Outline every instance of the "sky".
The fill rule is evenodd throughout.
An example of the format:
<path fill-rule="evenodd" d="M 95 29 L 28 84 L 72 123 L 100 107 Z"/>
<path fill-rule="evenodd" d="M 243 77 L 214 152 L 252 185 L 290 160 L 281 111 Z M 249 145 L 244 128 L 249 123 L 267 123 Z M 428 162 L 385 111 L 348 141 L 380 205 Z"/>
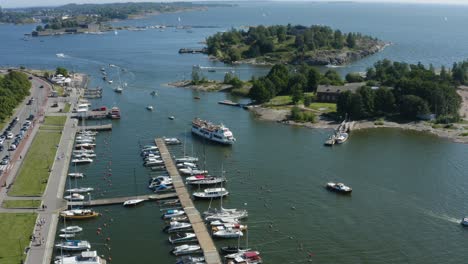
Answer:
<path fill-rule="evenodd" d="M 6 8 L 20 7 L 43 6 L 54 6 L 66 4 L 71 3 L 99 3 L 132 2 L 173 2 L 169 0 L 128 0 L 0 0 L 0 6 Z M 394 2 L 405 3 L 438 4 L 457 4 L 468 5 L 468 0 L 352 0 L 358 2 L 371 2 L 375 3 Z M 324 2 L 341 1 L 343 0 L 274 0 L 277 1 L 282 1 L 286 2 L 291 1 L 319 1 Z M 204 0 L 209 1 L 223 2 L 223 0 Z M 195 2 L 197 0 L 191 0 Z M 243 1 L 248 1 L 246 0 L 240 0 Z"/>

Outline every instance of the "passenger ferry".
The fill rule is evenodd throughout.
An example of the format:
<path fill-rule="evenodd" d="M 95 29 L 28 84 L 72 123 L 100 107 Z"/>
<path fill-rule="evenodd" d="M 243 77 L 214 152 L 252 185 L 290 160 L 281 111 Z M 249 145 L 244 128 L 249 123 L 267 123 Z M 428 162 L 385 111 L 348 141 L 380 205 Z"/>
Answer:
<path fill-rule="evenodd" d="M 230 130 L 222 124 L 218 125 L 213 124 L 204 120 L 198 119 L 200 118 L 195 118 L 192 122 L 192 133 L 207 139 L 213 141 L 223 144 L 229 145 L 233 144 L 236 140 Z"/>

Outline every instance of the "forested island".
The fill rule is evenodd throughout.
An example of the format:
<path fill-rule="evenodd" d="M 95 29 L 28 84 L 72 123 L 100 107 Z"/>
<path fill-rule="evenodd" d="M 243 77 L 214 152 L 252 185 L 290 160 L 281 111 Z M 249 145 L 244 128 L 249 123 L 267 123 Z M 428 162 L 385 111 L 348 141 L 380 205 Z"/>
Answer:
<path fill-rule="evenodd" d="M 4 122 L 4 120 L 12 115 L 15 108 L 24 98 L 30 94 L 31 83 L 28 79 L 27 75 L 21 72 L 12 71 L 5 75 L 0 75 L 0 123 Z"/>
<path fill-rule="evenodd" d="M 309 27 L 300 25 L 294 25 L 288 24 L 287 26 L 281 25 L 248 27 L 248 30 L 242 30 L 232 29 L 226 32 L 218 33 L 206 39 L 207 49 L 207 53 L 222 61 L 229 63 L 238 62 L 260 64 L 275 64 L 279 63 L 292 64 L 296 64 L 305 63 L 309 65 L 342 65 L 376 53 L 382 50 L 387 44 L 382 41 L 372 37 L 358 33 L 344 33 L 339 30 L 334 30 L 327 26 L 314 25 Z"/>

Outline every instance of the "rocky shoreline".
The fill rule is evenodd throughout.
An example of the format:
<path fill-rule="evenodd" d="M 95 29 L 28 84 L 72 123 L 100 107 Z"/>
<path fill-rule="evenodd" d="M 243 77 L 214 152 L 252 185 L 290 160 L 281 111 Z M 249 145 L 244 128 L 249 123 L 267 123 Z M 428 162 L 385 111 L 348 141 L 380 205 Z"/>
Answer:
<path fill-rule="evenodd" d="M 184 88 L 186 88 L 201 91 L 219 91 L 228 89 L 232 88 L 232 85 L 221 83 L 223 82 L 215 81 L 208 81 L 208 82 L 197 85 L 193 85 L 190 80 L 185 80 L 183 81 L 177 81 L 165 84 L 165 86 Z"/>

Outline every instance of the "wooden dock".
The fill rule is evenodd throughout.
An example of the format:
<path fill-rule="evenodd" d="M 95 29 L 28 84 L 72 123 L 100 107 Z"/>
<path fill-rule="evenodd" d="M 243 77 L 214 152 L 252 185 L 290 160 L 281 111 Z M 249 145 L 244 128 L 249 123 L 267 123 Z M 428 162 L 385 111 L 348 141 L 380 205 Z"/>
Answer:
<path fill-rule="evenodd" d="M 114 198 L 100 199 L 88 201 L 78 202 L 68 202 L 67 205 L 70 206 L 84 206 L 82 207 L 100 206 L 118 204 L 123 204 L 125 201 L 137 198 L 134 196 L 130 196 L 132 197 L 120 197 Z M 158 200 L 167 199 L 177 197 L 177 194 L 174 192 L 170 192 L 172 193 L 160 194 L 146 195 L 142 196 L 138 196 L 138 199 L 144 199 L 145 201 Z"/>
<path fill-rule="evenodd" d="M 97 131 L 105 131 L 112 130 L 112 124 L 105 124 L 101 125 L 87 126 L 84 127 L 80 126 L 79 129 L 83 129 Z"/>
<path fill-rule="evenodd" d="M 197 237 L 200 246 L 202 250 L 207 264 L 221 264 L 222 262 L 219 254 L 200 214 L 194 205 L 182 178 L 179 174 L 163 139 L 158 137 L 155 141 L 168 172 L 172 179 L 173 185 L 179 198 L 181 205 L 189 219 L 192 226 L 193 230 Z"/>

